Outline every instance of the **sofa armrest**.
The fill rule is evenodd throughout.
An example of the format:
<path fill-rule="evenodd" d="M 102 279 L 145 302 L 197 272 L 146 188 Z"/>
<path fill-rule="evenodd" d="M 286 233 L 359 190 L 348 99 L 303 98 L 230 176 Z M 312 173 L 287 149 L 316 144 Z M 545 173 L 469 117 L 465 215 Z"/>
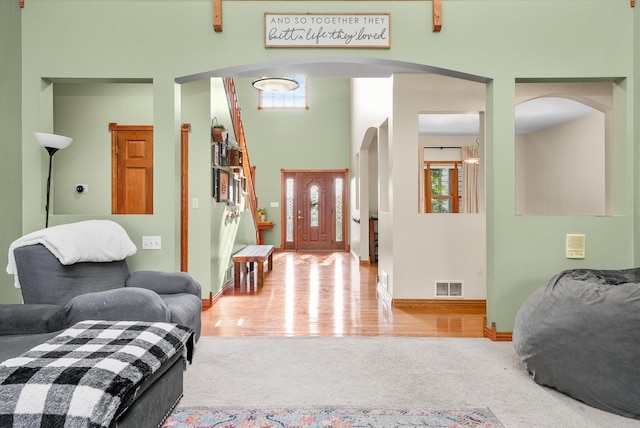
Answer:
<path fill-rule="evenodd" d="M 174 294 L 185 293 L 192 294 L 201 299 L 201 287 L 199 283 L 193 279 L 191 275 L 185 272 L 171 272 L 149 271 L 138 271 L 131 274 L 126 282 L 126 287 L 132 287 L 148 289 L 160 294 Z"/>
<path fill-rule="evenodd" d="M 70 300 L 65 306 L 67 323 L 70 326 L 80 321 L 89 320 L 130 321 L 170 322 L 171 316 L 168 306 L 158 294 L 149 290 L 138 288 L 121 288 L 79 295 Z"/>
<path fill-rule="evenodd" d="M 16 335 L 37 334 L 53 332 L 66 328 L 66 321 L 64 308 L 62 306 L 41 304 L 0 304 L 0 336 Z"/>

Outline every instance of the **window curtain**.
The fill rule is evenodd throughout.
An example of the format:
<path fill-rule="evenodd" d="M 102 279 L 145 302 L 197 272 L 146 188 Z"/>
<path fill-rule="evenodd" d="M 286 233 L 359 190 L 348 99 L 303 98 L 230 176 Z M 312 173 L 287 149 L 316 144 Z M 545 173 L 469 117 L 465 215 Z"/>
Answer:
<path fill-rule="evenodd" d="M 463 209 L 463 213 L 478 213 L 478 170 L 479 166 L 477 162 L 468 162 L 472 159 L 476 160 L 479 159 L 479 146 L 475 145 L 476 146 L 461 146 L 461 155 L 463 162 L 463 187 L 462 191 Z"/>

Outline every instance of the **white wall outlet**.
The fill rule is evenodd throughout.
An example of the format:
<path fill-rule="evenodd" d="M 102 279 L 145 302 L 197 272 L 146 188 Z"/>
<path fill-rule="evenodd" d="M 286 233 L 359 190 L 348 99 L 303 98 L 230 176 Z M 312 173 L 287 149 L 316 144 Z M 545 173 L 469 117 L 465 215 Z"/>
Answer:
<path fill-rule="evenodd" d="M 161 236 L 143 236 L 142 239 L 142 249 L 156 250 L 160 250 L 161 248 Z"/>
<path fill-rule="evenodd" d="M 87 194 L 88 192 L 88 184 L 75 184 L 75 185 L 74 189 L 76 193 L 81 194 Z"/>
<path fill-rule="evenodd" d="M 280 206 L 279 203 L 280 202 L 270 202 L 270 207 L 276 208 Z"/>

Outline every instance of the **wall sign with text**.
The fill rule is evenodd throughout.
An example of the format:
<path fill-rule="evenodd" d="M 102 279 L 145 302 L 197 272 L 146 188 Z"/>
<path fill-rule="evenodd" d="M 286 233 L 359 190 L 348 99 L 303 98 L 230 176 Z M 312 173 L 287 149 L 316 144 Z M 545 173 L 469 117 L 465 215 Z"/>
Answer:
<path fill-rule="evenodd" d="M 330 48 L 390 48 L 390 13 L 356 14 L 276 13 L 265 12 L 265 48 L 303 47 Z"/>

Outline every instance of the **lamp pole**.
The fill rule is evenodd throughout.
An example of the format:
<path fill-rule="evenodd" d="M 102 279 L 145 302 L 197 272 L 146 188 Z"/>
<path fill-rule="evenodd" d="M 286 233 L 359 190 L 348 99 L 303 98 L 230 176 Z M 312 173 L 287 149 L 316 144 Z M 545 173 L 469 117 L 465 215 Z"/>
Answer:
<path fill-rule="evenodd" d="M 52 162 L 53 156 L 59 149 L 51 147 L 45 147 L 45 148 L 49 154 L 49 166 L 47 182 L 46 193 L 46 201 L 45 210 L 46 214 L 45 227 L 46 229 L 48 226 L 49 212 L 50 188 L 51 178 L 52 166 Z"/>
<path fill-rule="evenodd" d="M 48 133 L 39 132 L 35 132 L 34 135 L 39 144 L 46 149 L 49 155 L 49 166 L 46 193 L 46 202 L 45 209 L 46 213 L 45 228 L 48 228 L 50 192 L 50 187 L 52 168 L 52 162 L 53 156 L 58 150 L 66 148 L 72 143 L 73 139 L 70 137 Z"/>

